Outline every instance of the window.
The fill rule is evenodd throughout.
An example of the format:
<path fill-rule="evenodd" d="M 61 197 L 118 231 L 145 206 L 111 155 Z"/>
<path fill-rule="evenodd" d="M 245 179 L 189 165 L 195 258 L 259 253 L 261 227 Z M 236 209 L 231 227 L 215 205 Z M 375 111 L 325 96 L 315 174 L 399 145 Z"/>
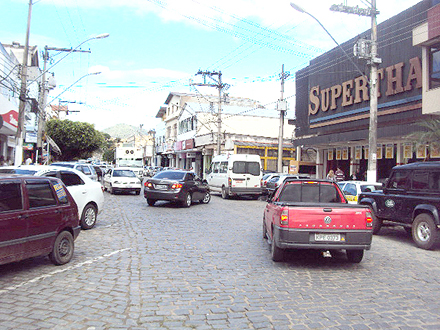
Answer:
<path fill-rule="evenodd" d="M 49 181 L 27 181 L 26 184 L 26 188 L 28 193 L 29 201 L 30 208 L 42 207 L 46 206 L 57 205 L 57 201 L 53 193 Z"/>
<path fill-rule="evenodd" d="M 186 176 L 185 181 L 192 181 L 196 178 L 195 177 L 194 173 L 189 172 L 185 174 L 187 175 Z"/>
<path fill-rule="evenodd" d="M 406 189 L 407 187 L 408 179 L 410 172 L 411 171 L 397 171 L 392 174 L 392 176 L 389 181 L 387 187 L 391 189 Z"/>
<path fill-rule="evenodd" d="M 413 176 L 412 185 L 412 189 L 419 190 L 427 190 L 429 189 L 429 185 L 428 172 L 422 171 L 414 171 Z"/>
<path fill-rule="evenodd" d="M 439 44 L 432 46 L 429 50 L 429 88 L 432 89 L 440 87 L 440 44 Z"/>
<path fill-rule="evenodd" d="M 82 166 L 78 166 L 78 168 L 76 168 L 82 172 L 87 175 L 91 175 L 91 171 L 89 167 L 84 165 Z"/>
<path fill-rule="evenodd" d="M 219 173 L 227 173 L 227 169 L 228 163 L 226 160 L 225 162 L 221 162 L 219 165 Z"/>
<path fill-rule="evenodd" d="M 357 190 L 355 184 L 349 183 L 344 187 L 344 193 L 348 194 L 349 195 L 356 196 L 357 194 Z"/>
<path fill-rule="evenodd" d="M 61 172 L 61 179 L 63 182 L 67 187 L 70 186 L 83 185 L 84 183 L 84 182 L 77 174 L 70 172 Z"/>
<path fill-rule="evenodd" d="M 236 161 L 235 161 L 233 164 L 233 173 L 240 174 L 249 174 L 257 176 L 260 175 L 260 164 L 257 162 Z"/>
<path fill-rule="evenodd" d="M 0 212 L 10 211 L 17 210 L 21 210 L 23 207 L 21 188 L 20 183 L 14 183 L 11 182 L 7 183 L 0 183 Z"/>
<path fill-rule="evenodd" d="M 326 184 L 312 183 L 303 184 L 293 183 L 286 185 L 280 195 L 279 200 L 282 201 L 299 202 L 322 203 L 340 203 L 341 199 L 339 193 L 333 185 Z"/>

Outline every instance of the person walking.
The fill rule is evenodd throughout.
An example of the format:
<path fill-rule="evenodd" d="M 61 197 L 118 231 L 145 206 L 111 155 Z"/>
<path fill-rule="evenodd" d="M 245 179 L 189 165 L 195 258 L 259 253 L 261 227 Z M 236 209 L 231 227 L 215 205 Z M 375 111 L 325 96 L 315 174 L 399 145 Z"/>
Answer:
<path fill-rule="evenodd" d="M 326 178 L 328 179 L 326 180 L 335 181 L 336 181 L 336 176 L 333 170 L 331 169 L 328 173 Z"/>

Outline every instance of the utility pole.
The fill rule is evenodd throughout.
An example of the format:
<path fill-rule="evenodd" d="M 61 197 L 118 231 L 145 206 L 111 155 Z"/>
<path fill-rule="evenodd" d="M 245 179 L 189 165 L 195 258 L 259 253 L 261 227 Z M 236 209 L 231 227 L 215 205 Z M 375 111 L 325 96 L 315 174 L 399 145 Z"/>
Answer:
<path fill-rule="evenodd" d="M 221 102 L 222 96 L 222 89 L 230 86 L 222 83 L 222 75 L 221 71 L 217 72 L 203 71 L 199 70 L 196 75 L 202 75 L 204 79 L 204 84 L 198 84 L 192 83 L 191 85 L 203 86 L 212 87 L 216 87 L 219 92 L 218 115 L 217 113 L 217 129 L 218 127 L 217 136 L 217 155 L 221 154 L 221 132 L 222 118 L 221 120 L 222 108 Z M 206 77 L 210 78 L 216 82 L 216 84 L 207 83 Z M 212 77 L 214 76 L 218 76 L 217 80 Z"/>
<path fill-rule="evenodd" d="M 345 5 L 332 5 L 330 10 L 359 15 L 360 16 L 367 16 L 371 17 L 371 33 L 370 50 L 367 56 L 370 67 L 370 79 L 369 83 L 370 101 L 369 135 L 368 169 L 367 170 L 367 181 L 372 182 L 376 182 L 377 178 L 377 106 L 378 102 L 377 79 L 377 71 L 378 65 L 382 62 L 377 53 L 377 22 L 376 18 L 379 13 L 376 8 L 376 0 L 371 0 L 371 7 L 369 8 L 350 7 Z"/>
<path fill-rule="evenodd" d="M 21 70 L 21 86 L 19 98 L 19 108 L 17 129 L 16 136 L 15 156 L 14 160 L 14 164 L 17 166 L 22 164 L 23 156 L 23 143 L 24 123 L 26 107 L 27 87 L 27 69 L 28 63 L 29 43 L 30 25 L 31 21 L 32 5 L 32 0 L 29 0 L 28 16 L 27 21 L 27 28 L 25 42 L 23 58 L 23 62 Z"/>
<path fill-rule="evenodd" d="M 284 80 L 291 75 L 289 72 L 284 72 L 284 63 L 282 66 L 282 71 L 280 75 L 281 83 L 281 96 L 277 104 L 277 110 L 280 111 L 280 121 L 278 141 L 278 149 L 277 170 L 278 174 L 283 172 L 282 164 L 283 152 L 283 144 L 284 120 L 285 114 L 287 110 L 287 104 L 284 98 Z"/>

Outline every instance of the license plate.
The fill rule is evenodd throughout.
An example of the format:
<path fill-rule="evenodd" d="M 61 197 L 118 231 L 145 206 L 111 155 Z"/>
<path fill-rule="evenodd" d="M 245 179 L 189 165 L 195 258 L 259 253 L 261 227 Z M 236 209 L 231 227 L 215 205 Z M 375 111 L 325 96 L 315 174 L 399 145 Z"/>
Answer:
<path fill-rule="evenodd" d="M 156 184 L 155 187 L 156 189 L 161 190 L 167 190 L 168 188 L 168 186 L 166 185 Z"/>
<path fill-rule="evenodd" d="M 329 234 L 319 233 L 315 233 L 315 241 L 334 242 L 340 242 L 341 240 L 341 235 L 339 234 Z"/>

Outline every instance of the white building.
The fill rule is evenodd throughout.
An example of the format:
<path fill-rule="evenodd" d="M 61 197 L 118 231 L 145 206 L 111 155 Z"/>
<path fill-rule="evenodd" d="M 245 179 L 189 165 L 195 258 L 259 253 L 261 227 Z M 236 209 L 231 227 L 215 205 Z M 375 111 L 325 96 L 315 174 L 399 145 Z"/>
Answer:
<path fill-rule="evenodd" d="M 218 128 L 218 97 L 194 94 L 176 93 L 171 92 L 166 100 L 165 106 L 161 107 L 156 117 L 161 118 L 165 124 L 165 133 L 164 142 L 157 146 L 157 150 L 162 150 L 162 166 L 168 166 L 188 169 L 192 167 L 200 176 L 209 166 L 217 148 Z M 247 153 L 260 155 L 263 162 L 264 169 L 276 170 L 278 149 L 278 138 L 280 121 L 279 114 L 276 110 L 264 108 L 258 101 L 242 98 L 231 98 L 221 104 L 221 132 L 220 137 L 221 153 Z M 285 119 L 284 134 L 284 141 L 283 166 L 288 167 L 289 161 L 295 159 L 295 150 L 291 142 L 294 127 L 288 124 Z"/>

